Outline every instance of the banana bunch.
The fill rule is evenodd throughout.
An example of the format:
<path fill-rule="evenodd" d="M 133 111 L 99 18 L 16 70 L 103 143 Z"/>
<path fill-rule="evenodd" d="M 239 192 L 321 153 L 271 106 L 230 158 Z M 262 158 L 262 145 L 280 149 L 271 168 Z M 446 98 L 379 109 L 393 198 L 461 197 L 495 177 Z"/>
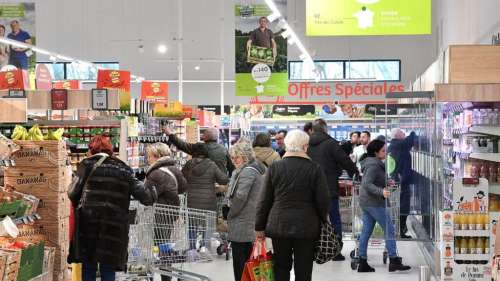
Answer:
<path fill-rule="evenodd" d="M 13 132 L 11 136 L 12 140 L 27 140 L 28 138 L 28 131 L 23 127 L 24 126 L 16 125 Z"/>
<path fill-rule="evenodd" d="M 49 130 L 47 134 L 44 137 L 45 140 L 58 140 L 58 141 L 62 140 L 62 139 L 64 132 L 64 128 L 60 128 L 54 131 L 50 130 Z"/>
<path fill-rule="evenodd" d="M 39 141 L 43 141 L 44 139 L 44 137 L 38 125 L 34 125 L 28 132 L 28 139 L 26 140 Z"/>

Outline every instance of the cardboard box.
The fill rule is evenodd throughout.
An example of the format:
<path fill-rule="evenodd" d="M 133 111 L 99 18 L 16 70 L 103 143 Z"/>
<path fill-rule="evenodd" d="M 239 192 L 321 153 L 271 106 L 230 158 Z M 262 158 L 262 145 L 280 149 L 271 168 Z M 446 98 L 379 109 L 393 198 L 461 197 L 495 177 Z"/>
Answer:
<path fill-rule="evenodd" d="M 66 143 L 62 141 L 15 141 L 16 144 L 20 146 L 20 149 L 12 154 L 11 157 L 15 162 L 17 167 L 32 167 L 36 164 L 36 167 L 48 167 L 65 166 L 67 161 Z"/>

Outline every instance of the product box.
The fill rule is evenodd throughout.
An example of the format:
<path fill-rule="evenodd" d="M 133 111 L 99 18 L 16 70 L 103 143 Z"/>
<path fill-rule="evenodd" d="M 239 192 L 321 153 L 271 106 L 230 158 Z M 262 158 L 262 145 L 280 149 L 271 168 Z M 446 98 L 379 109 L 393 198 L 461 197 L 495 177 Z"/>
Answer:
<path fill-rule="evenodd" d="M 470 213 L 483 213 L 488 211 L 488 205 L 489 199 L 488 195 L 489 191 L 488 181 L 483 178 L 479 178 L 478 182 L 470 184 L 464 183 L 465 179 L 455 179 L 453 183 L 453 210 L 457 212 Z"/>
<path fill-rule="evenodd" d="M 468 264 L 456 264 L 453 268 L 453 281 L 491 281 L 491 264 L 484 265 Z"/>
<path fill-rule="evenodd" d="M 441 264 L 441 280 L 444 281 L 453 281 L 453 275 L 455 264 L 453 259 L 442 259 Z"/>

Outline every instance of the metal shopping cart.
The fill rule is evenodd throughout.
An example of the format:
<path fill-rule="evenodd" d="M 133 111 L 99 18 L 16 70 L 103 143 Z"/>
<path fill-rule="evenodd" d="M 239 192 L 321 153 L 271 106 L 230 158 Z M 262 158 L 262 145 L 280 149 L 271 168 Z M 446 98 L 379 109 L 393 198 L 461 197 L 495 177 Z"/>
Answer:
<path fill-rule="evenodd" d="M 228 200 L 224 193 L 217 193 L 217 231 L 215 239 L 218 245 L 216 251 L 219 256 L 225 255 L 225 259 L 229 261 L 231 254 L 231 250 L 230 243 L 228 239 L 228 228 L 227 221 L 223 217 L 223 210 L 224 206 L 227 206 Z"/>
<path fill-rule="evenodd" d="M 211 261 L 212 239 L 216 229 L 216 212 L 196 209 L 187 208 L 185 197 L 181 197 L 181 206 L 173 206 L 158 204 L 149 207 L 137 206 L 137 214 L 135 220 L 135 224 L 131 225 L 129 248 L 129 256 L 128 273 L 121 280 L 150 280 L 154 274 L 173 277 L 179 280 L 194 281 L 211 281 L 208 277 L 184 270 L 184 264 L 189 263 L 195 263 Z"/>
<path fill-rule="evenodd" d="M 353 270 L 357 269 L 359 261 L 359 240 L 362 229 L 362 210 L 359 201 L 359 191 L 361 186 L 361 182 L 353 179 L 352 205 L 352 229 L 353 239 L 356 244 L 355 249 L 351 251 L 350 255 L 351 259 L 351 267 Z M 400 186 L 396 184 L 389 188 L 390 196 L 385 200 L 386 208 L 390 218 L 390 222 L 394 223 L 395 233 L 394 237 L 386 237 L 389 239 L 397 239 L 399 236 L 399 224 L 400 192 Z M 376 224 L 375 228 L 371 236 L 369 243 L 369 248 L 383 248 L 384 250 L 382 259 L 384 264 L 387 264 L 388 254 L 386 249 L 385 251 L 385 233 L 380 225 Z"/>

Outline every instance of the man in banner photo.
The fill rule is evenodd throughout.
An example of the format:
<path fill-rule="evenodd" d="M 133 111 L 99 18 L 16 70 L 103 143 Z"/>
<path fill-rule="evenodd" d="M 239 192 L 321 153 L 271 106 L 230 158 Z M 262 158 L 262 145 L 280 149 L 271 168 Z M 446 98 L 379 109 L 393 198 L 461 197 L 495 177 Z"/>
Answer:
<path fill-rule="evenodd" d="M 0 34 L 3 38 L 5 36 L 9 39 L 29 44 L 35 45 L 36 41 L 35 33 L 36 29 L 35 22 L 35 3 L 13 2 L 0 2 L 0 30 L 1 28 Z M 2 59 L 1 63 L 3 68 L 6 64 L 14 66 L 19 69 L 28 70 L 34 73 L 36 62 L 35 54 L 32 50 L 15 46 L 9 46 L 7 50 L 1 49 L 0 54 Z"/>
<path fill-rule="evenodd" d="M 278 29 L 277 24 L 280 20 L 269 22 L 267 17 L 272 13 L 266 4 L 264 0 L 235 0 L 235 38 L 236 96 L 284 96 L 288 95 L 287 50 L 287 40 L 279 35 L 284 31 Z M 287 4 L 287 0 L 274 0 L 275 4 L 282 14 L 286 18 Z"/>

